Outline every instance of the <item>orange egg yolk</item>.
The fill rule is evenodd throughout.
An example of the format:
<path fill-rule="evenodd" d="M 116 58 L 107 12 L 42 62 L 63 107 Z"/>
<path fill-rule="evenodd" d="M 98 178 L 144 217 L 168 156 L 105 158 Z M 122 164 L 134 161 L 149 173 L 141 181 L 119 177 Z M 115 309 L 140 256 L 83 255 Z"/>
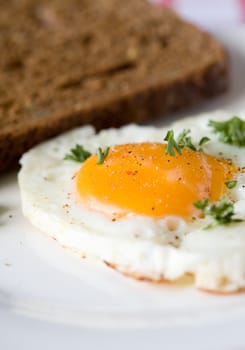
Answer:
<path fill-rule="evenodd" d="M 160 218 L 169 215 L 175 215 L 188 220 L 200 214 L 193 204 L 195 201 L 209 198 L 211 202 L 218 200 L 226 191 L 225 182 L 231 180 L 237 169 L 235 165 L 228 161 L 221 160 L 201 152 L 197 152 L 184 148 L 181 155 L 177 154 L 173 156 L 165 154 L 165 144 L 155 143 L 141 143 L 139 144 L 127 144 L 111 147 L 108 155 L 102 164 L 97 164 L 97 154 L 92 155 L 84 162 L 76 176 L 76 184 L 80 200 L 89 208 L 103 213 L 113 219 L 119 218 L 131 213 Z"/>

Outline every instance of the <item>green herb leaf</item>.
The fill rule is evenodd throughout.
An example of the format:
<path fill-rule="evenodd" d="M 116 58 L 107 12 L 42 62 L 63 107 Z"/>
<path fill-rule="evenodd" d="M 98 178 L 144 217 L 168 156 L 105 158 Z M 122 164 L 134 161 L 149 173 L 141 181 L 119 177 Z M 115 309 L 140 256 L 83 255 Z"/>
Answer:
<path fill-rule="evenodd" d="M 195 151 L 197 150 L 195 146 L 193 145 L 192 140 L 190 136 L 187 136 L 190 134 L 190 130 L 184 129 L 179 135 L 177 139 L 177 141 L 180 147 L 183 148 L 185 147 L 191 149 Z"/>
<path fill-rule="evenodd" d="M 106 147 L 105 148 L 103 152 L 102 149 L 99 147 L 97 151 L 98 161 L 97 159 L 97 164 L 103 164 L 104 161 L 108 155 L 109 151 L 109 147 L 108 146 Z"/>
<path fill-rule="evenodd" d="M 194 151 L 202 151 L 201 146 L 205 143 L 209 141 L 209 137 L 203 137 L 199 142 L 199 146 L 198 150 L 194 144 L 193 143 L 190 135 L 190 130 L 188 129 L 184 129 L 178 136 L 176 141 L 174 138 L 174 132 L 173 130 L 169 130 L 166 135 L 164 139 L 164 141 L 169 141 L 165 150 L 165 154 L 170 154 L 171 156 L 175 156 L 175 149 L 181 156 L 182 152 L 181 149 L 186 148 L 190 149 Z"/>
<path fill-rule="evenodd" d="M 175 156 L 175 150 L 181 155 L 182 153 L 181 148 L 174 138 L 174 132 L 173 130 L 169 130 L 166 135 L 164 139 L 164 141 L 168 141 L 167 146 L 165 150 L 165 154 L 168 154 L 172 156 Z"/>
<path fill-rule="evenodd" d="M 234 116 L 234 117 L 224 122 L 219 122 L 210 120 L 208 125 L 213 128 L 214 133 L 220 134 L 219 135 L 219 139 L 221 142 L 229 144 L 240 147 L 244 147 L 245 145 L 245 121 L 236 116 Z"/>
<path fill-rule="evenodd" d="M 221 201 L 215 204 L 212 204 L 208 210 L 208 215 L 212 216 L 217 223 L 223 225 L 225 225 L 234 222 L 240 222 L 241 220 L 233 218 L 234 214 L 234 205 L 231 203 L 229 201 L 225 196 Z"/>
<path fill-rule="evenodd" d="M 230 189 L 234 188 L 237 184 L 237 181 L 236 180 L 232 180 L 232 181 L 225 182 L 226 187 Z"/>
<path fill-rule="evenodd" d="M 209 138 L 205 136 L 204 138 L 203 136 L 199 142 L 199 145 L 200 149 L 198 150 L 201 150 L 201 147 L 206 143 L 211 140 L 209 139 L 211 138 Z"/>
<path fill-rule="evenodd" d="M 202 201 L 200 200 L 197 201 L 193 203 L 196 208 L 202 211 L 204 211 L 207 207 L 209 203 L 209 199 L 207 197 L 206 199 Z"/>
<path fill-rule="evenodd" d="M 194 206 L 200 210 L 206 215 L 211 217 L 214 221 L 214 225 L 210 225 L 206 228 L 210 228 L 216 225 L 226 225 L 232 223 L 239 222 L 243 221 L 240 219 L 234 218 L 235 213 L 234 212 L 234 205 L 229 201 L 227 197 L 223 197 L 220 201 L 209 206 L 208 204 L 209 200 L 207 198 L 203 201 L 198 201 L 194 203 Z"/>
<path fill-rule="evenodd" d="M 91 156 L 91 153 L 83 148 L 84 147 L 78 144 L 74 147 L 76 148 L 71 149 L 70 153 L 66 154 L 64 158 L 64 160 L 70 160 L 75 161 L 80 163 L 84 162 L 87 158 Z"/>

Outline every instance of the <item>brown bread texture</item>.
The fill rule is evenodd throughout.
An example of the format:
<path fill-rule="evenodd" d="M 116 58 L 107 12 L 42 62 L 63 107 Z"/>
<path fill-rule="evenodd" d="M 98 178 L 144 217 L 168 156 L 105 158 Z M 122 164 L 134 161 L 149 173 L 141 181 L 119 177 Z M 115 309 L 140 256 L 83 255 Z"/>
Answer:
<path fill-rule="evenodd" d="M 9 0 L 0 2 L 0 159 L 0 171 L 6 170 L 16 165 L 21 154 L 37 143 L 74 127 L 90 123 L 98 129 L 134 122 L 139 123 L 181 108 L 225 91 L 228 85 L 228 68 L 226 52 L 216 39 L 181 19 L 170 9 L 150 4 L 143 0 L 42 0 Z"/>

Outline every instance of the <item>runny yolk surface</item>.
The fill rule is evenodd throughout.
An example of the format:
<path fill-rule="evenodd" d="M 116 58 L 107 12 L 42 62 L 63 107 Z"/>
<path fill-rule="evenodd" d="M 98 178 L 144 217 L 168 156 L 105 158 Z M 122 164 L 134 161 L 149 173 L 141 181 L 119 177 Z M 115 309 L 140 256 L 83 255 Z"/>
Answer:
<path fill-rule="evenodd" d="M 132 213 L 159 218 L 168 215 L 174 215 L 189 219 L 200 214 L 193 204 L 197 200 L 209 198 L 212 202 L 218 200 L 226 191 L 225 182 L 231 180 L 237 169 L 235 165 L 227 161 L 220 160 L 202 152 L 197 152 L 187 149 L 182 149 L 182 155 L 176 154 L 175 156 L 165 155 L 165 144 L 155 143 L 141 143 L 139 144 L 130 144 L 118 145 L 111 148 L 108 155 L 102 164 L 97 164 L 97 155 L 93 155 L 86 160 L 81 167 L 76 177 L 76 183 L 80 200 L 89 208 L 103 213 L 114 219 Z"/>

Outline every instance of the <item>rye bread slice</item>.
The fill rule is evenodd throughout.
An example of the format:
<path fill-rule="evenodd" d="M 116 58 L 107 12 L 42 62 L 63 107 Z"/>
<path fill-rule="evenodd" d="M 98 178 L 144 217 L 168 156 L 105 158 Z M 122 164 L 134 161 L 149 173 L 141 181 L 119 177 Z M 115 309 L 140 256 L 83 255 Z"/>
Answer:
<path fill-rule="evenodd" d="M 0 153 L 0 171 L 6 170 L 17 164 L 20 155 L 36 143 L 76 126 L 91 123 L 98 129 L 133 122 L 138 123 L 197 102 L 204 98 L 219 94 L 226 90 L 228 85 L 227 58 L 224 48 L 213 37 L 181 19 L 170 9 L 152 5 L 143 0 L 124 1 L 118 0 L 7 0 L 0 3 Z"/>

